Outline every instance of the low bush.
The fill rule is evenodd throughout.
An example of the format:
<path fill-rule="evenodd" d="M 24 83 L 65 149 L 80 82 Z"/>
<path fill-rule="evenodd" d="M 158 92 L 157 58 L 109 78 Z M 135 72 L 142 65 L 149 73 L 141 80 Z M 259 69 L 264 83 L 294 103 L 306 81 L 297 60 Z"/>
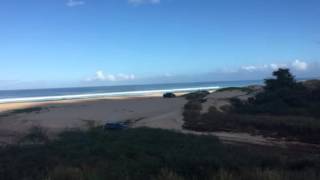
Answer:
<path fill-rule="evenodd" d="M 184 121 L 185 122 L 183 126 L 185 128 L 187 128 L 196 122 L 198 122 L 200 120 L 201 114 L 202 106 L 201 102 L 197 101 L 189 101 L 189 102 L 185 104 L 183 113 Z"/>
<path fill-rule="evenodd" d="M 245 114 L 256 114 L 277 115 L 277 116 L 281 115 L 288 116 L 286 115 L 304 116 L 315 117 L 319 118 L 320 114 L 318 110 L 317 110 L 320 106 L 320 86 L 317 85 L 317 83 L 297 82 L 294 77 L 290 72 L 289 69 L 280 69 L 272 73 L 276 77 L 273 79 L 266 79 L 265 84 L 264 91 L 259 93 L 253 98 L 248 101 L 243 102 L 237 101 L 232 101 L 234 108 L 233 107 L 234 112 Z"/>
<path fill-rule="evenodd" d="M 180 180 L 199 179 L 212 179 L 222 169 L 227 173 L 239 173 L 243 177 L 256 173 L 250 169 L 268 169 L 276 171 L 294 171 L 298 173 L 302 173 L 309 169 L 313 171 L 319 170 L 320 158 L 317 154 L 293 153 L 278 149 L 249 146 L 227 145 L 223 144 L 216 138 L 212 136 L 201 136 L 187 135 L 164 130 L 150 129 L 130 129 L 122 131 L 105 131 L 99 127 L 86 132 L 74 130 L 61 133 L 59 137 L 44 144 L 33 144 L 9 146 L 0 148 L 0 179 L 13 180 L 44 180 L 85 179 L 85 180 L 108 179 L 112 180 L 123 179 L 135 180 L 146 179 L 176 179 Z M 300 164 L 304 163 L 297 168 L 296 164 Z"/>
<path fill-rule="evenodd" d="M 248 115 L 235 113 L 225 112 L 221 112 L 212 106 L 209 110 L 209 112 L 198 117 L 196 121 L 189 121 L 187 120 L 185 128 L 192 130 L 201 131 L 224 131 L 247 132 L 253 134 L 261 134 L 267 136 L 285 138 L 288 140 L 297 140 L 305 142 L 314 143 L 319 143 L 320 135 L 320 121 L 314 118 L 307 117 L 291 116 L 279 116 L 257 115 Z"/>
<path fill-rule="evenodd" d="M 29 133 L 19 140 L 20 145 L 21 144 L 38 144 L 47 143 L 49 140 L 49 138 L 47 134 L 47 130 L 41 127 L 36 126 L 29 129 Z"/>
<path fill-rule="evenodd" d="M 57 167 L 55 168 L 49 172 L 48 177 L 44 179 L 46 180 L 87 180 L 86 175 L 83 169 L 70 167 Z"/>
<path fill-rule="evenodd" d="M 249 93 L 253 92 L 253 89 L 252 89 L 248 87 L 225 87 L 227 88 L 222 88 L 217 90 L 216 92 L 220 92 L 231 91 L 237 91 L 235 90 L 240 91 L 241 91 Z"/>
<path fill-rule="evenodd" d="M 31 108 L 20 109 L 11 111 L 10 113 L 13 114 L 30 113 L 37 113 L 42 111 L 46 109 L 47 108 L 39 107 L 29 107 Z"/>
<path fill-rule="evenodd" d="M 195 92 L 194 92 L 184 95 L 185 98 L 190 101 L 198 101 L 204 98 L 211 93 L 207 91 L 197 91 Z"/>
<path fill-rule="evenodd" d="M 291 74 L 288 69 L 280 69 L 273 73 L 276 78 L 266 80 L 265 90 L 260 92 L 254 97 L 250 98 L 246 101 L 235 98 L 230 99 L 232 106 L 228 108 L 224 108 L 224 112 L 219 111 L 213 107 L 205 114 L 193 113 L 192 107 L 184 109 L 184 119 L 185 123 L 184 128 L 199 131 L 227 131 L 246 132 L 254 134 L 261 134 L 267 136 L 285 138 L 288 140 L 296 140 L 311 143 L 320 143 L 320 113 L 319 109 L 320 105 L 320 86 L 318 81 L 307 82 L 301 83 L 297 82 Z"/>
<path fill-rule="evenodd" d="M 25 114 L 34 113 L 40 113 L 42 111 L 47 110 L 47 108 L 41 107 L 28 107 L 30 108 L 19 109 L 10 111 L 3 113 L 0 114 L 0 117 L 7 117 L 11 115 L 15 115 L 22 114 L 27 113 Z"/>

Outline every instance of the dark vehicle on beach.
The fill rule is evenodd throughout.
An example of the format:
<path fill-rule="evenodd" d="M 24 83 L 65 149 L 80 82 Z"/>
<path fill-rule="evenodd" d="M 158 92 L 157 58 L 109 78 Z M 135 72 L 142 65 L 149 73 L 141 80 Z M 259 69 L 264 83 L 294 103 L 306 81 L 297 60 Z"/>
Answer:
<path fill-rule="evenodd" d="M 165 93 L 163 96 L 163 98 L 175 98 L 177 96 L 173 93 Z"/>

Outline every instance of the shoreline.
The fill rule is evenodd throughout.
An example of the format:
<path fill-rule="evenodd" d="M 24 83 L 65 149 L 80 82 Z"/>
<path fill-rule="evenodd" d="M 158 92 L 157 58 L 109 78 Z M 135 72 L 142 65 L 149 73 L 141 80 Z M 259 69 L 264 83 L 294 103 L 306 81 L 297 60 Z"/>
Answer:
<path fill-rule="evenodd" d="M 24 109 L 35 107 L 42 107 L 52 105 L 64 105 L 73 104 L 84 103 L 101 101 L 106 100 L 128 100 L 154 98 L 162 98 L 163 94 L 161 93 L 153 93 L 151 94 L 146 94 L 127 96 L 108 96 L 88 97 L 81 98 L 65 99 L 50 100 L 34 101 L 26 101 L 8 102 L 4 102 L 4 103 L 0 102 L 0 114 L 2 114 L 13 110 Z M 192 92 L 192 91 L 188 92 L 183 92 L 175 93 L 178 97 L 189 93 Z"/>
<path fill-rule="evenodd" d="M 136 91 L 114 92 L 100 93 L 86 94 L 70 95 L 52 96 L 32 97 L 12 98 L 8 98 L 0 99 L 0 105 L 4 104 L 13 103 L 21 103 L 42 102 L 64 101 L 66 100 L 79 100 L 96 99 L 117 98 L 129 98 L 157 96 L 161 96 L 165 93 L 171 92 L 176 94 L 180 94 L 182 93 L 184 94 L 196 91 L 206 90 L 209 91 L 215 91 L 221 88 L 222 87 L 217 86 L 214 86 L 210 87 L 204 87 L 190 88 L 170 89 L 148 90 L 140 91 Z"/>

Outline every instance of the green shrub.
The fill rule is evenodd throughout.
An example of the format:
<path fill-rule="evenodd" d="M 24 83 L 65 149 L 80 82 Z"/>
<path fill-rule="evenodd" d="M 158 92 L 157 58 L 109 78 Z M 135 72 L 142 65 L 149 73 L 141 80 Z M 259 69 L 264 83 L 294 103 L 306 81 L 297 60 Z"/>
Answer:
<path fill-rule="evenodd" d="M 57 167 L 52 171 L 50 171 L 48 177 L 44 180 L 85 180 L 85 177 L 81 169 L 80 168 L 62 167 Z"/>
<path fill-rule="evenodd" d="M 188 128 L 188 126 L 193 124 L 199 120 L 201 116 L 202 105 L 201 102 L 197 101 L 190 101 L 186 104 L 185 104 L 183 113 L 184 121 L 185 122 L 183 126 L 185 127 L 183 128 Z"/>
<path fill-rule="evenodd" d="M 251 169 L 264 168 L 289 170 L 302 171 L 306 168 L 320 169 L 320 160 L 318 154 L 303 154 L 296 152 L 292 153 L 286 152 L 271 148 L 263 148 L 251 146 L 226 145 L 221 143 L 216 137 L 210 136 L 198 136 L 182 134 L 164 130 L 150 129 L 130 129 L 122 131 L 104 131 L 103 128 L 95 128 L 85 132 L 75 130 L 63 132 L 57 139 L 52 140 L 45 144 L 24 145 L 4 147 L 0 147 L 0 179 L 16 180 L 27 179 L 34 180 L 77 179 L 100 180 L 107 179 L 111 180 L 124 179 L 136 180 L 145 179 L 157 179 L 161 178 L 174 179 L 210 179 L 210 173 L 222 169 L 233 174 L 239 170 L 244 169 Z"/>
<path fill-rule="evenodd" d="M 249 93 L 252 93 L 253 91 L 251 88 L 247 87 L 225 87 L 227 88 L 222 88 L 217 90 L 216 92 L 220 92 L 231 91 L 237 91 L 235 90 L 240 91 L 241 91 Z"/>
<path fill-rule="evenodd" d="M 33 113 L 40 113 L 42 111 L 47 110 L 47 108 L 41 107 L 28 107 L 30 108 L 19 109 L 6 112 L 2 114 L 0 114 L 0 117 L 7 117 L 11 115 L 23 114 L 26 113 L 26 114 Z"/>
<path fill-rule="evenodd" d="M 15 114 L 28 113 L 33 113 L 33 112 L 37 113 L 45 109 L 46 108 L 40 107 L 29 107 L 31 108 L 20 109 L 11 111 L 11 114 Z"/>
<path fill-rule="evenodd" d="M 195 92 L 194 92 L 184 95 L 185 98 L 190 101 L 198 101 L 204 98 L 211 93 L 207 91 L 197 91 Z"/>
<path fill-rule="evenodd" d="M 305 116 L 320 117 L 320 113 L 316 109 L 316 107 L 320 107 L 320 87 L 316 86 L 311 86 L 314 88 L 308 88 L 303 83 L 297 82 L 293 76 L 288 69 L 279 69 L 278 71 L 272 72 L 276 79 L 265 79 L 265 87 L 263 92 L 259 93 L 253 98 L 248 101 L 244 102 L 240 102 L 239 100 L 232 100 L 233 107 L 233 111 L 238 113 L 247 114 L 256 114 L 279 115 L 288 115 Z"/>
<path fill-rule="evenodd" d="M 288 140 L 297 140 L 305 142 L 314 143 L 319 143 L 320 133 L 320 121 L 317 119 L 309 117 L 295 116 L 281 116 L 259 115 L 251 115 L 241 114 L 229 112 L 222 112 L 218 111 L 215 107 L 211 107 L 208 112 L 204 114 L 197 118 L 197 121 L 190 121 L 186 122 L 184 128 L 197 131 L 227 131 L 246 132 L 254 134 L 261 134 L 267 136 L 285 138 Z"/>
<path fill-rule="evenodd" d="M 295 77 L 291 74 L 289 69 L 285 69 L 281 68 L 276 71 L 273 72 L 273 76 L 277 77 L 274 79 L 266 79 L 265 82 L 265 90 L 268 91 L 273 91 L 284 88 L 288 88 L 290 89 L 297 88 L 295 87 L 299 85 L 298 84 L 295 79 Z"/>
<path fill-rule="evenodd" d="M 152 180 L 184 180 L 184 178 L 178 175 L 178 174 L 167 169 L 163 169 L 161 170 L 159 175 L 153 178 L 150 179 Z"/>
<path fill-rule="evenodd" d="M 19 141 L 19 143 L 24 144 L 36 144 L 47 143 L 49 140 L 49 138 L 47 134 L 47 130 L 44 129 L 44 128 L 37 126 L 30 128 L 29 132 L 22 138 Z"/>

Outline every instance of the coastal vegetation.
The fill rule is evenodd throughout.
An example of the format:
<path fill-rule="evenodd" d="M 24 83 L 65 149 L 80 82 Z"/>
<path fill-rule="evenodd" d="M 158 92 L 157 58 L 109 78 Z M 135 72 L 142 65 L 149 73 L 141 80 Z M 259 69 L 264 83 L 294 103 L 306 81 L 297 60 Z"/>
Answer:
<path fill-rule="evenodd" d="M 289 140 L 294 140 L 311 143 L 320 143 L 320 117 L 319 113 L 320 101 L 320 87 L 313 82 L 312 89 L 310 84 L 303 82 L 297 82 L 288 69 L 280 69 L 273 73 L 275 79 L 266 79 L 264 90 L 247 100 L 242 100 L 238 98 L 234 98 L 230 99 L 232 106 L 224 109 L 224 111 L 219 110 L 212 106 L 207 113 L 201 114 L 201 107 L 196 108 L 189 108 L 186 104 L 184 112 L 184 128 L 199 131 L 223 131 L 246 132 L 253 134 L 261 134 L 267 136 L 282 138 Z M 194 101 L 189 101 L 188 104 L 194 104 Z"/>
<path fill-rule="evenodd" d="M 234 111 L 243 114 L 257 114 L 280 115 L 288 115 L 314 117 L 320 117 L 319 106 L 320 108 L 320 86 L 316 86 L 310 89 L 301 82 L 297 82 L 293 76 L 288 69 L 280 69 L 272 74 L 276 77 L 273 79 L 266 79 L 265 84 L 264 91 L 251 98 L 247 101 L 242 101 L 238 99 L 233 99 Z"/>
<path fill-rule="evenodd" d="M 44 139 L 35 143 L 27 143 L 7 146 L 0 149 L 0 179 L 13 180 L 83 180 L 122 179 L 178 180 L 201 179 L 208 180 L 239 179 L 247 180 L 261 179 L 270 180 L 275 178 L 297 180 L 307 179 L 314 180 L 319 179 L 320 158 L 317 153 L 302 152 L 298 151 L 256 146 L 223 144 L 215 136 L 204 136 L 188 135 L 165 130 L 153 129 L 131 129 L 116 131 L 106 131 L 100 126 L 87 131 L 69 130 L 63 132 L 56 138 L 48 141 Z M 43 131 L 33 130 L 32 140 L 36 134 L 43 136 Z"/>
<path fill-rule="evenodd" d="M 198 91 L 186 94 L 187 95 L 184 95 L 185 98 L 190 101 L 200 101 L 208 95 L 210 94 L 210 92 L 202 90 L 203 91 Z"/>
<path fill-rule="evenodd" d="M 222 88 L 217 90 L 216 92 L 220 92 L 231 91 L 237 90 L 250 93 L 253 91 L 251 88 L 247 87 L 225 87 L 227 88 Z"/>
<path fill-rule="evenodd" d="M 32 113 L 39 113 L 39 112 L 47 110 L 47 108 L 43 107 L 29 107 L 31 108 L 26 108 L 13 110 L 2 114 L 1 113 L 0 117 L 6 117 L 11 115 L 22 114 L 27 113 L 25 114 Z"/>
<path fill-rule="evenodd" d="M 320 180 L 320 151 L 315 144 L 319 144 L 320 134 L 320 117 L 316 109 L 319 104 L 319 97 L 320 87 L 318 81 L 297 82 L 288 69 L 280 69 L 274 73 L 275 78 L 266 80 L 264 89 L 256 93 L 252 88 L 229 88 L 218 91 L 244 91 L 248 99 L 229 98 L 230 106 L 223 108 L 211 107 L 208 111 L 204 111 L 204 104 L 208 102 L 209 92 L 205 91 L 198 91 L 183 96 L 189 101 L 184 106 L 184 129 L 202 132 L 222 131 L 227 132 L 244 132 L 256 135 L 262 135 L 284 140 L 312 143 L 308 148 L 269 146 L 235 143 L 224 143 L 212 135 L 192 135 L 166 130 L 143 128 L 113 128 L 115 124 L 100 125 L 87 120 L 87 130 L 67 129 L 53 137 L 49 136 L 47 131 L 40 127 L 34 127 L 15 144 L 0 146 L 0 179 L 9 180 L 120 180 L 138 180 L 142 179 L 151 180 L 274 180 Z M 10 112 L 21 114 L 38 113 L 46 108 L 29 108 Z M 133 122 L 139 122 L 139 118 Z"/>
<path fill-rule="evenodd" d="M 35 112 L 36 113 L 40 112 L 44 110 L 46 110 L 46 108 L 42 107 L 29 107 L 31 108 L 27 108 L 14 110 L 11 112 L 9 113 L 14 114 L 18 114 L 27 113 L 31 113 Z"/>

